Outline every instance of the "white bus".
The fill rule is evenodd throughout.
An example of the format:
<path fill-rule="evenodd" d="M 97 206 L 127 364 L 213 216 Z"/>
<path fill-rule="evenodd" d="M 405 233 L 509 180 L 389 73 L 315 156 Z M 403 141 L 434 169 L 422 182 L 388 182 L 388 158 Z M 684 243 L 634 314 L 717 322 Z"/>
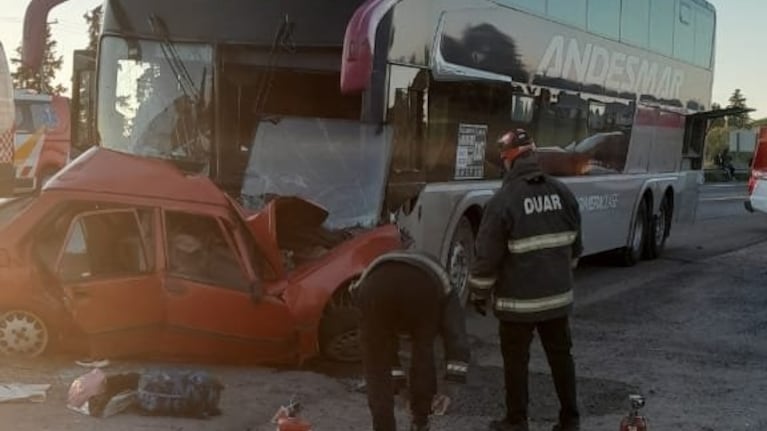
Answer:
<path fill-rule="evenodd" d="M 443 259 L 456 285 L 465 288 L 473 243 L 485 203 L 500 184 L 501 164 L 494 141 L 509 128 L 526 127 L 538 142 L 543 166 L 550 173 L 564 178 L 582 205 L 585 254 L 619 250 L 626 264 L 659 256 L 674 223 L 692 220 L 696 209 L 707 121 L 722 112 L 710 112 L 716 18 L 714 7 L 703 0 L 239 0 L 198 2 L 190 9 L 183 0 L 107 0 L 97 62 L 96 131 L 75 131 L 78 136 L 95 136 L 94 144 L 120 151 L 173 161 L 190 171 L 209 175 L 222 187 L 256 208 L 277 195 L 297 195 L 317 202 L 330 210 L 329 226 L 347 228 L 394 221 L 415 240 L 417 246 Z M 34 0 L 27 15 L 25 58 L 34 60 L 40 43 L 32 38 L 45 21 L 44 0 Z"/>

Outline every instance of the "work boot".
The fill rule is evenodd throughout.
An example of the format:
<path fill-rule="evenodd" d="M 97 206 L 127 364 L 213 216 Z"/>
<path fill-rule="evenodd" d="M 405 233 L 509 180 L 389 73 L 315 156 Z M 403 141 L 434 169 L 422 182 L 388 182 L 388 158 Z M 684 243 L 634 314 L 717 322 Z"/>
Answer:
<path fill-rule="evenodd" d="M 411 423 L 410 431 L 429 431 L 430 429 L 430 425 L 428 421 L 425 424 L 419 425 L 415 423 Z"/>
<path fill-rule="evenodd" d="M 528 431 L 528 425 L 527 421 L 523 421 L 512 424 L 507 419 L 503 419 L 499 420 L 493 420 L 490 424 L 489 431 Z"/>

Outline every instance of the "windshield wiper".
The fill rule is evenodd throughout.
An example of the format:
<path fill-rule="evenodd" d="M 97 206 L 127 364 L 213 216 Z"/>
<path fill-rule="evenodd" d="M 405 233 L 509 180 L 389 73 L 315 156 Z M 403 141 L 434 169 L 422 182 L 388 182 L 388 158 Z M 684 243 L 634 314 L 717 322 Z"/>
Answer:
<path fill-rule="evenodd" d="M 161 48 L 164 56 L 174 74 L 181 89 L 185 96 L 190 97 L 197 106 L 201 97 L 197 92 L 194 82 L 186 66 L 178 53 L 174 44 L 170 39 L 167 27 L 163 19 L 155 14 L 151 14 L 149 18 L 150 24 L 155 34 L 162 38 Z"/>
<path fill-rule="evenodd" d="M 257 120 L 259 121 L 269 96 L 272 86 L 274 78 L 274 74 L 281 52 L 295 53 L 295 44 L 293 38 L 293 32 L 296 25 L 290 19 L 289 15 L 285 14 L 282 22 L 276 32 L 274 37 L 265 71 L 265 78 L 258 82 L 260 84 L 256 94 L 255 107 L 254 112 Z"/>

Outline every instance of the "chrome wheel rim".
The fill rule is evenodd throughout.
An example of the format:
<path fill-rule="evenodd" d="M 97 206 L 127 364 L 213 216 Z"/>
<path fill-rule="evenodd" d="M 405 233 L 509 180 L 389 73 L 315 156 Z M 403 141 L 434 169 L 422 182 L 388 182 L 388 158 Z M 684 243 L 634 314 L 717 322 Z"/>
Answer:
<path fill-rule="evenodd" d="M 361 352 L 359 340 L 359 329 L 351 330 L 337 336 L 329 347 L 330 356 L 345 362 L 358 362 L 361 358 Z"/>
<path fill-rule="evenodd" d="M 48 344 L 49 334 L 47 328 L 42 320 L 36 314 L 26 311 L 14 310 L 3 313 L 0 317 L 0 354 L 7 356 L 28 357 L 35 357 L 41 355 L 46 349 Z"/>
<path fill-rule="evenodd" d="M 463 298 L 468 280 L 468 271 L 469 273 L 467 254 L 464 245 L 459 241 L 454 243 L 449 256 L 449 271 L 450 281 L 455 289 L 456 287 L 459 293 L 459 297 Z"/>
<path fill-rule="evenodd" d="M 661 244 L 665 238 L 666 222 L 666 213 L 665 208 L 661 207 L 660 213 L 658 217 L 657 228 L 655 234 L 655 238 L 657 246 Z"/>
<path fill-rule="evenodd" d="M 637 217 L 634 228 L 634 235 L 632 245 L 634 251 L 641 251 L 642 239 L 644 235 L 644 223 L 642 219 L 642 215 L 640 212 Z"/>

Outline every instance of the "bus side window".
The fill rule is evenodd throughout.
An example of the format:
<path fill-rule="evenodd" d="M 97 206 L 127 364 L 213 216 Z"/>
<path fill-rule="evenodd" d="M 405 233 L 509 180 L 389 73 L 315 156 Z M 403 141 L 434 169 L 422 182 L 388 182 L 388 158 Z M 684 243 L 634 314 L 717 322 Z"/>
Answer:
<path fill-rule="evenodd" d="M 411 174 L 420 173 L 422 169 L 423 149 L 423 144 L 428 116 L 427 111 L 428 102 L 427 83 L 427 74 L 422 70 L 397 66 L 392 66 L 390 73 L 390 85 L 388 121 L 394 128 L 394 137 L 392 159 L 392 174 Z"/>
<path fill-rule="evenodd" d="M 533 121 L 535 104 L 535 100 L 532 96 L 517 94 L 512 95 L 512 106 L 511 119 L 513 123 L 529 124 Z"/>

